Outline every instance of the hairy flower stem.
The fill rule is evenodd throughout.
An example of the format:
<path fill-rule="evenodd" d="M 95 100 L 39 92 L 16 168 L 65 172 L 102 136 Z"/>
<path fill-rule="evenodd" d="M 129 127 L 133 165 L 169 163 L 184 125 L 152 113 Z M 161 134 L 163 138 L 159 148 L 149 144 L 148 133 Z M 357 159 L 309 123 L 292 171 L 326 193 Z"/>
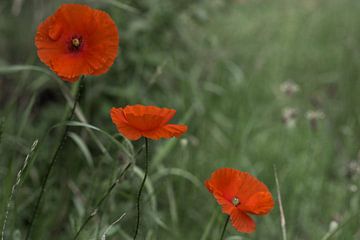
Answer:
<path fill-rule="evenodd" d="M 52 157 L 46 173 L 44 178 L 42 182 L 40 194 L 37 199 L 36 204 L 31 217 L 29 226 L 26 235 L 25 240 L 29 239 L 31 235 L 32 228 L 34 224 L 39 210 L 40 204 L 45 192 L 46 185 L 52 170 L 54 166 L 59 154 L 63 147 L 66 141 L 69 128 L 70 127 L 66 124 L 63 130 L 60 141 Z M 81 77 L 77 86 L 76 91 L 74 103 L 70 112 L 67 118 L 67 122 L 72 120 L 76 107 L 81 95 L 82 82 L 83 82 L 84 77 Z"/>
<path fill-rule="evenodd" d="M 225 233 L 230 217 L 231 216 L 227 216 L 225 222 L 223 229 L 221 234 L 220 239 L 221 240 L 224 238 Z"/>
<path fill-rule="evenodd" d="M 141 184 L 137 197 L 137 222 L 135 231 L 134 235 L 133 240 L 135 240 L 137 236 L 140 224 L 140 206 L 141 194 L 145 184 L 148 173 L 149 149 L 149 145 L 148 140 L 147 138 L 143 138 L 145 139 L 145 172 L 144 177 Z"/>
<path fill-rule="evenodd" d="M 128 163 L 124 170 L 121 172 L 119 176 L 108 189 L 106 193 L 103 196 L 97 203 L 94 209 L 89 215 L 83 223 L 77 232 L 73 239 L 74 240 L 78 239 L 82 230 L 84 229 L 87 224 L 98 212 L 100 208 L 104 201 L 105 201 L 112 191 L 120 181 L 121 179 L 130 167 L 133 164 L 129 163 Z"/>

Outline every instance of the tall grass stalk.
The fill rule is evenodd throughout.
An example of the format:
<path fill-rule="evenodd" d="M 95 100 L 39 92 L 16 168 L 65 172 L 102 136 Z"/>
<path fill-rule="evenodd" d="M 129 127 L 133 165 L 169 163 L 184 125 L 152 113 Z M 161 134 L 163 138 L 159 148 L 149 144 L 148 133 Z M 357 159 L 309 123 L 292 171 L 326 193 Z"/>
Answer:
<path fill-rule="evenodd" d="M 31 148 L 25 159 L 23 164 L 21 168 L 17 174 L 16 182 L 15 183 L 12 187 L 11 193 L 7 203 L 6 210 L 5 210 L 3 226 L 2 227 L 1 240 L 4 240 L 5 235 L 8 216 L 10 210 L 11 204 L 15 195 L 17 189 L 20 183 L 22 175 L 26 168 L 28 164 L 29 160 L 33 154 L 37 147 L 38 142 L 37 138 L 33 143 Z"/>
<path fill-rule="evenodd" d="M 281 225 L 282 233 L 283 240 L 287 240 L 286 227 L 286 223 L 285 216 L 282 203 L 281 196 L 280 188 L 277 173 L 276 167 L 275 165 L 273 166 L 274 170 L 274 174 L 276 183 L 277 195 L 279 207 L 280 215 L 280 221 Z"/>
<path fill-rule="evenodd" d="M 141 194 L 145 184 L 148 173 L 149 149 L 149 142 L 147 138 L 143 138 L 145 139 L 145 172 L 144 177 L 139 190 L 137 197 L 137 222 L 135 231 L 133 239 L 135 240 L 137 236 L 140 224 L 140 206 Z"/>
<path fill-rule="evenodd" d="M 119 176 L 113 183 L 109 188 L 107 191 L 100 200 L 99 200 L 94 209 L 89 215 L 83 223 L 75 235 L 73 239 L 76 240 L 80 235 L 80 234 L 85 227 L 88 223 L 98 212 L 100 208 L 103 203 L 108 197 L 112 191 L 120 181 L 121 179 L 130 167 L 133 164 L 129 163 L 128 163 L 124 170 L 123 170 Z"/>
<path fill-rule="evenodd" d="M 26 234 L 25 240 L 29 239 L 31 235 L 32 228 L 36 219 L 37 214 L 40 206 L 41 201 L 44 195 L 47 182 L 60 152 L 62 149 L 66 141 L 68 134 L 69 126 L 65 124 L 60 141 L 51 159 L 51 161 L 47 169 L 47 171 L 42 183 L 39 197 L 37 199 L 36 204 L 31 217 L 30 222 L 27 233 Z M 83 75 L 76 86 L 75 84 L 75 97 L 76 95 L 73 106 L 67 118 L 67 122 L 72 120 L 77 104 L 78 103 L 81 96 L 82 84 L 83 80 L 84 82 L 84 78 Z"/>

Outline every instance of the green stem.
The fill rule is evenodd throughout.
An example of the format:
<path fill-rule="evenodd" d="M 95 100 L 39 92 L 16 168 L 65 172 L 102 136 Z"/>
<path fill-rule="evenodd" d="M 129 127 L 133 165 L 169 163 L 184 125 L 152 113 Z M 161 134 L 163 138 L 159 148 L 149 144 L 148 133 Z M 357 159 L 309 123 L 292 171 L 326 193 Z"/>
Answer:
<path fill-rule="evenodd" d="M 145 139 L 145 172 L 144 177 L 141 184 L 137 197 L 137 222 L 135 231 L 134 235 L 133 240 L 135 240 L 137 236 L 140 224 L 140 204 L 141 194 L 145 184 L 148 173 L 149 149 L 149 145 L 148 140 L 147 138 L 143 138 Z"/>
<path fill-rule="evenodd" d="M 225 234 L 226 228 L 228 224 L 230 217 L 231 216 L 227 216 L 226 219 L 223 229 L 221 234 L 220 239 L 221 240 L 223 239 Z"/>
<path fill-rule="evenodd" d="M 120 175 L 113 183 L 109 188 L 107 191 L 100 200 L 99 200 L 94 209 L 89 215 L 83 223 L 80 228 L 77 232 L 73 239 L 74 240 L 78 239 L 82 230 L 84 229 L 87 224 L 98 212 L 100 208 L 103 203 L 107 198 L 115 187 L 119 182 L 131 165 L 131 163 L 128 163 L 128 164 L 125 168 L 121 173 Z"/>
<path fill-rule="evenodd" d="M 60 152 L 62 149 L 66 141 L 69 128 L 69 127 L 70 126 L 66 125 L 63 130 L 62 134 L 61 139 L 53 155 L 45 176 L 42 182 L 40 194 L 38 198 L 37 199 L 35 207 L 30 220 L 30 224 L 28 228 L 28 230 L 26 234 L 25 240 L 29 239 L 31 235 L 32 228 L 36 219 L 40 206 L 41 201 L 44 195 L 47 182 Z M 76 98 L 75 98 L 73 106 L 70 113 L 67 118 L 67 121 L 71 121 L 74 115 L 75 110 L 78 102 L 80 98 L 81 94 L 80 88 L 82 88 L 82 86 L 81 85 L 84 77 L 81 77 L 81 78 L 78 84 L 76 92 Z"/>
<path fill-rule="evenodd" d="M 1 143 L 3 131 L 4 126 L 5 122 L 5 118 L 1 118 L 0 121 L 0 143 Z"/>

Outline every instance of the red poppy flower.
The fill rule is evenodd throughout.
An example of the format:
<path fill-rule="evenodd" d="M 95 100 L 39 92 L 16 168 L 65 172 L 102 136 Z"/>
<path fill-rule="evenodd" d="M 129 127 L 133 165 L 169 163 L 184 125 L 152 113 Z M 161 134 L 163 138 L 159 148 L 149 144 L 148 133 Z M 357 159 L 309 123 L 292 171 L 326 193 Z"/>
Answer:
<path fill-rule="evenodd" d="M 167 124 L 172 119 L 177 110 L 165 108 L 161 108 L 154 106 L 133 105 L 135 106 L 127 106 L 124 108 L 112 108 L 110 113 L 113 122 L 116 126 L 119 132 L 127 138 L 131 140 L 136 140 L 142 137 L 151 138 L 149 139 L 157 140 L 161 138 L 165 138 L 178 137 L 183 134 L 187 131 L 187 125 Z"/>
<path fill-rule="evenodd" d="M 274 205 L 274 202 L 271 194 L 268 189 L 264 184 L 248 173 L 239 171 L 239 170 L 228 168 L 222 168 L 217 170 L 212 174 L 210 179 L 205 182 L 205 184 L 209 191 L 213 194 L 217 201 L 222 207 L 223 213 L 230 215 L 230 219 L 233 226 L 240 232 L 250 233 L 254 231 L 256 227 L 254 222 L 248 214 L 260 215 L 264 215 L 270 212 Z"/>
<path fill-rule="evenodd" d="M 39 25 L 35 39 L 35 44 L 38 50 L 37 52 L 40 60 L 51 68 L 58 76 L 67 81 L 72 82 L 78 80 L 81 75 L 99 75 L 107 72 L 117 56 L 119 40 L 118 31 L 114 22 L 108 14 L 100 10 L 90 8 L 89 6 L 78 4 L 63 4 L 55 13 Z"/>

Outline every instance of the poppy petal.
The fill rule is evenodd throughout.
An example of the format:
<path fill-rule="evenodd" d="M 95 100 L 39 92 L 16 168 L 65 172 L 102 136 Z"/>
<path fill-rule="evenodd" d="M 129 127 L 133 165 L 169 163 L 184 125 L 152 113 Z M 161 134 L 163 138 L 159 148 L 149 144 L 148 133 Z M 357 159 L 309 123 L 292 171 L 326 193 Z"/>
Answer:
<path fill-rule="evenodd" d="M 65 77 L 63 76 L 59 76 L 62 80 L 73 83 L 74 82 L 78 81 L 80 77 L 81 76 L 77 76 L 72 78 Z"/>
<path fill-rule="evenodd" d="M 86 52 L 86 56 L 84 58 L 94 71 L 91 73 L 94 75 L 99 75 L 107 72 L 110 67 L 114 61 L 117 55 L 118 51 L 119 37 L 117 28 L 112 26 L 115 26 L 115 24 L 109 15 L 105 12 L 94 9 L 94 18 L 95 26 L 99 28 L 93 32 L 97 31 L 102 33 L 100 34 L 93 34 L 89 37 L 88 44 L 88 48 Z"/>
<path fill-rule="evenodd" d="M 178 137 L 185 133 L 187 130 L 187 126 L 184 125 L 168 124 L 164 126 L 155 130 L 146 132 L 143 132 L 143 135 L 148 138 L 155 140 L 159 140 L 161 138 L 167 138 Z"/>
<path fill-rule="evenodd" d="M 138 131 L 137 130 L 132 128 L 128 126 L 120 126 L 122 127 L 118 127 L 119 132 L 125 137 L 129 139 L 130 140 L 135 141 L 141 138 L 142 134 Z"/>
<path fill-rule="evenodd" d="M 222 193 L 222 192 L 215 190 L 213 193 L 214 196 L 216 200 L 221 207 L 223 213 L 230 215 L 233 210 L 236 209 L 233 204 L 226 199 Z M 207 183 L 206 184 L 207 186 Z"/>
<path fill-rule="evenodd" d="M 112 108 L 110 114 L 113 122 L 116 126 L 118 130 L 122 135 L 131 140 L 137 140 L 141 137 L 141 133 L 137 130 L 133 128 L 128 125 L 126 120 L 124 116 L 123 110 L 120 108 Z"/>
<path fill-rule="evenodd" d="M 154 106 L 132 105 L 134 106 L 127 106 L 124 108 L 113 108 L 111 111 L 111 116 L 119 131 L 124 135 L 128 135 L 130 140 L 135 140 L 141 137 L 141 136 L 155 140 L 162 138 L 178 137 L 183 134 L 187 131 L 187 126 L 183 125 L 170 124 L 166 124 L 175 114 L 177 110 L 165 108 L 161 108 Z"/>
<path fill-rule="evenodd" d="M 144 115 L 140 116 L 140 117 L 134 114 L 130 113 L 125 113 L 125 117 L 129 124 L 130 125 L 135 128 L 141 131 L 145 131 L 143 132 L 150 131 L 156 129 L 158 129 L 160 123 L 162 119 L 161 116 L 155 115 Z"/>
<path fill-rule="evenodd" d="M 208 184 L 210 188 L 211 193 L 214 190 L 221 190 L 228 201 L 231 202 L 233 197 L 235 196 L 238 191 L 239 185 L 241 183 L 239 178 L 238 171 L 234 169 L 230 168 L 221 168 L 217 170 L 211 175 L 210 181 L 209 179 Z"/>
<path fill-rule="evenodd" d="M 271 193 L 267 192 L 258 192 L 250 197 L 247 202 L 246 201 L 242 207 L 245 211 L 252 214 L 259 215 L 263 215 L 269 213 L 274 206 L 274 202 Z"/>
<path fill-rule="evenodd" d="M 246 233 L 250 233 L 255 231 L 256 227 L 255 223 L 252 218 L 251 218 L 246 214 L 239 210 L 235 209 L 236 210 L 233 210 L 230 216 L 230 219 L 233 226 L 237 231 Z"/>
<path fill-rule="evenodd" d="M 235 196 L 238 191 L 239 184 L 241 183 L 239 178 L 238 171 L 234 169 L 228 168 L 220 168 L 214 172 L 211 176 L 210 180 L 206 181 L 206 186 L 209 191 L 213 193 L 215 198 L 222 207 L 222 212 L 230 214 L 233 208 L 235 208 L 232 202 L 233 197 Z"/>
<path fill-rule="evenodd" d="M 173 118 L 176 113 L 176 110 L 172 109 L 165 109 L 161 111 L 161 115 L 163 119 L 160 124 L 160 126 L 164 126 L 165 125 Z M 186 133 L 187 128 L 185 125 L 186 129 L 185 131 Z"/>
<path fill-rule="evenodd" d="M 153 106 L 133 105 L 135 106 L 128 106 L 124 108 L 124 113 L 126 118 L 131 126 L 144 132 L 148 132 L 152 131 L 159 130 L 159 128 L 165 124 L 173 117 L 176 112 L 175 110 L 166 108 L 161 108 Z M 152 135 L 156 135 L 153 132 Z"/>
<path fill-rule="evenodd" d="M 269 192 L 269 191 L 266 185 L 250 174 L 246 172 L 238 172 L 240 181 L 238 184 L 236 196 L 239 198 L 240 202 L 244 203 L 247 202 L 250 197 L 259 192 Z"/>
<path fill-rule="evenodd" d="M 167 136 L 172 137 L 178 137 L 187 132 L 188 128 L 186 125 L 174 124 L 167 124 L 161 128 L 161 132 L 162 130 L 165 136 L 167 132 L 169 135 Z"/>
<path fill-rule="evenodd" d="M 60 21 L 62 23 L 67 26 L 70 31 L 71 29 L 71 32 L 83 32 L 84 30 L 84 26 L 86 27 L 90 27 L 91 21 L 93 18 L 93 9 L 90 7 L 86 5 L 82 4 L 62 4 L 58 10 L 56 11 L 55 15 Z"/>

